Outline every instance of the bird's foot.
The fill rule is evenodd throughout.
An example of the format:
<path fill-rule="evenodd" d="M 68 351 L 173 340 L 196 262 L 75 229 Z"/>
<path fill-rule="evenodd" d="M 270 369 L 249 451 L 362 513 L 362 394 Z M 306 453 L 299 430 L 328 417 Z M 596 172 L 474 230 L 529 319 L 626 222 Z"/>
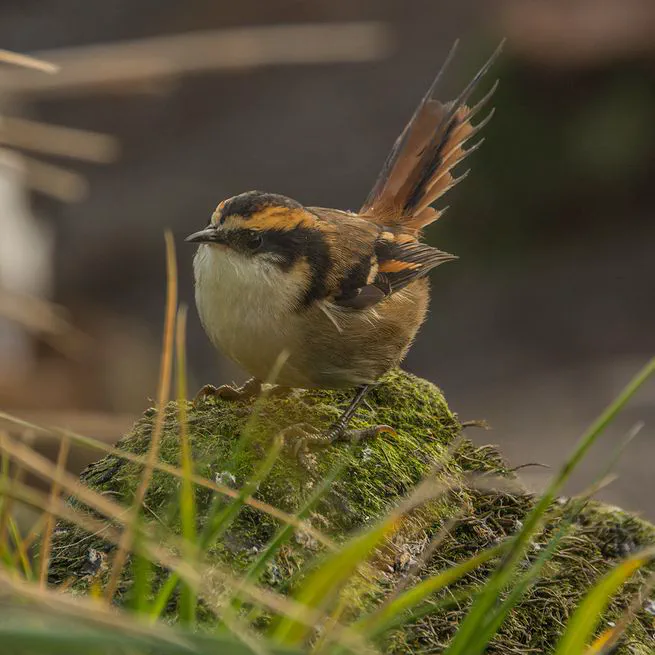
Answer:
<path fill-rule="evenodd" d="M 195 404 L 209 397 L 213 397 L 231 401 L 247 401 L 260 396 L 264 393 L 264 386 L 261 381 L 251 377 L 242 387 L 237 387 L 230 385 L 222 385 L 218 387 L 208 384 L 203 386 L 196 395 L 193 402 Z M 287 395 L 291 392 L 290 388 L 278 385 L 270 387 L 266 386 L 266 397 L 281 397 Z"/>
<path fill-rule="evenodd" d="M 338 443 L 356 443 L 373 438 L 382 433 L 396 434 L 395 430 L 387 425 L 378 425 L 362 429 L 347 429 L 341 426 L 337 425 L 327 431 L 321 431 L 310 424 L 300 423 L 288 427 L 282 430 L 281 435 L 285 444 L 305 469 L 310 470 L 315 468 L 316 460 L 315 455 L 312 451 Z"/>
<path fill-rule="evenodd" d="M 199 390 L 194 399 L 194 404 L 211 397 L 234 401 L 245 401 L 257 396 L 261 393 L 262 385 L 261 381 L 252 378 L 240 387 L 228 385 L 223 385 L 216 387 L 210 384 L 205 385 Z"/>

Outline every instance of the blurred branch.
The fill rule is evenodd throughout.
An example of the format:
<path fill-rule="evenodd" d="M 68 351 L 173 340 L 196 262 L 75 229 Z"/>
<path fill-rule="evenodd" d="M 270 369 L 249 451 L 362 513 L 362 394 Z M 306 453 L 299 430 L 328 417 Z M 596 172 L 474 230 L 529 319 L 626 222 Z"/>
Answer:
<path fill-rule="evenodd" d="M 11 292 L 5 289 L 0 288 L 0 316 L 16 322 L 20 324 L 29 331 L 39 335 L 50 343 L 53 347 L 70 356 L 74 356 L 80 353 L 82 348 L 86 347 L 89 341 L 88 337 L 75 328 L 71 324 L 65 317 L 62 309 L 53 304 L 35 297 Z"/>
<path fill-rule="evenodd" d="M 30 68 L 51 74 L 58 72 L 58 66 L 46 61 L 41 60 L 30 56 L 0 49 L 0 62 L 16 65 L 21 67 Z"/>
<path fill-rule="evenodd" d="M 52 155 L 69 157 L 99 163 L 108 163 L 115 160 L 119 151 L 118 141 L 112 136 L 84 130 L 52 125 L 20 118 L 0 116 L 0 145 L 10 146 Z"/>
<path fill-rule="evenodd" d="M 380 22 L 351 22 L 347 23 L 283 25 L 235 28 L 156 37 L 123 42 L 60 49 L 37 53 L 38 57 L 49 61 L 60 69 L 60 74 L 52 77 L 32 76 L 21 70 L 0 71 L 0 89 L 7 94 L 84 93 L 103 88 L 204 71 L 228 70 L 276 65 L 357 62 L 377 60 L 389 53 L 391 42 L 390 31 Z"/>
<path fill-rule="evenodd" d="M 18 159 L 16 163 L 20 165 L 25 172 L 25 182 L 30 188 L 65 202 L 77 202 L 83 199 L 87 192 L 88 186 L 84 177 L 79 174 L 56 165 L 43 162 L 21 154 L 13 152 Z M 13 165 L 3 160 L 0 165 L 7 166 Z"/>

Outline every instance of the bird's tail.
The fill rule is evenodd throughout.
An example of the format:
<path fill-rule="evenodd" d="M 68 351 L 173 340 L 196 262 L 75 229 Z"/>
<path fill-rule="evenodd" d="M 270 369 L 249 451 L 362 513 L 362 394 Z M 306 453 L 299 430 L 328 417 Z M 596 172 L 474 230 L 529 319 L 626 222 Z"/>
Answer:
<path fill-rule="evenodd" d="M 400 227 L 404 230 L 415 232 L 438 219 L 443 212 L 431 207 L 434 202 L 466 176 L 468 171 L 455 178 L 452 171 L 465 157 L 481 145 L 483 138 L 465 149 L 465 144 L 485 126 L 493 115 L 493 108 L 484 119 L 473 125 L 472 120 L 485 106 L 497 88 L 497 81 L 483 98 L 471 107 L 466 104 L 482 78 L 502 51 L 502 43 L 455 101 L 443 103 L 433 97 L 437 86 L 456 50 L 456 42 L 431 86 L 395 143 L 374 186 L 360 212 L 375 221 Z"/>

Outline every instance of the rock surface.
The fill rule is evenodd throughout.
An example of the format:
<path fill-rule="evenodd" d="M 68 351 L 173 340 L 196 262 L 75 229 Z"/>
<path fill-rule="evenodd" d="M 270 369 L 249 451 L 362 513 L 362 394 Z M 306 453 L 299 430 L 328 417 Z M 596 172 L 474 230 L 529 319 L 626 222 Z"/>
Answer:
<path fill-rule="evenodd" d="M 372 560 L 372 582 L 363 592 L 354 586 L 349 598 L 350 613 L 356 615 L 395 586 L 450 517 L 459 519 L 419 573 L 421 577 L 437 572 L 514 533 L 534 502 L 530 494 L 498 484 L 498 478 L 512 478 L 498 453 L 491 447 L 475 447 L 465 439 L 456 442 L 462 427 L 436 386 L 397 370 L 387 375 L 357 414 L 354 428 L 382 423 L 394 426 L 398 435 L 384 434 L 353 449 L 341 443 L 316 453 L 314 469 L 302 468 L 291 455 L 281 455 L 255 496 L 287 512 L 296 513 L 310 493 L 341 457 L 347 467 L 316 507 L 310 518 L 314 526 L 337 541 L 375 521 L 409 494 L 427 475 L 452 485 L 451 491 L 411 512 L 386 549 Z M 488 653 L 550 652 L 574 608 L 595 581 L 628 554 L 655 542 L 655 527 L 616 508 L 592 502 L 577 517 L 555 556 L 502 626 Z M 197 473 L 210 479 L 240 487 L 265 455 L 274 434 L 291 423 L 304 422 L 326 428 L 348 400 L 348 393 L 321 391 L 293 391 L 289 396 L 271 398 L 257 407 L 252 402 L 207 400 L 189 408 L 189 430 Z M 279 526 L 277 519 L 246 506 L 222 538 L 209 550 L 209 561 L 227 563 L 239 572 L 251 564 Z M 386 634 L 380 646 L 388 653 L 438 653 L 451 638 L 468 607 L 463 601 Z M 74 587 L 83 590 L 100 553 L 112 550 L 99 538 L 67 525 L 56 531 L 50 580 L 55 583 L 73 580 Z M 109 456 L 88 467 L 81 477 L 88 486 L 127 504 L 139 480 L 141 466 Z M 287 592 L 302 575 L 303 566 L 319 554 L 321 546 L 302 532 L 286 544 L 261 581 L 280 592 Z M 156 471 L 145 500 L 148 515 L 179 529 L 177 510 L 178 479 Z M 655 648 L 655 617 L 641 610 L 615 652 L 630 655 L 652 653 Z M 137 455 L 147 453 L 156 411 L 148 410 L 118 446 Z M 168 404 L 160 458 L 171 464 L 179 464 L 178 405 Z M 600 628 L 617 619 L 649 571 L 638 572 L 613 600 Z M 572 506 L 563 500 L 552 507 L 547 522 L 528 557 L 534 560 Z M 199 526 L 203 527 L 214 495 L 206 489 L 197 491 Z M 481 568 L 461 582 L 459 586 L 483 582 L 490 568 Z M 129 595 L 129 570 L 127 566 L 119 592 L 119 602 Z M 472 474 L 491 474 L 487 485 L 465 483 Z M 170 603 L 170 616 L 175 618 L 175 603 Z"/>

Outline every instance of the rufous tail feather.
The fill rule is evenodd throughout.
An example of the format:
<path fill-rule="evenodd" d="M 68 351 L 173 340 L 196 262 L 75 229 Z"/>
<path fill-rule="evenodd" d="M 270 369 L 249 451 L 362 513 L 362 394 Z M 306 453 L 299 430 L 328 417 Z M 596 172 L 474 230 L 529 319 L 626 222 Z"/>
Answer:
<path fill-rule="evenodd" d="M 453 101 L 443 103 L 434 97 L 437 86 L 454 55 L 457 45 L 456 41 L 438 74 L 392 149 L 374 186 L 360 212 L 371 220 L 391 226 L 398 226 L 405 231 L 418 233 L 422 228 L 439 218 L 446 211 L 434 209 L 431 205 L 465 177 L 469 171 L 455 178 L 452 170 L 481 145 L 483 138 L 466 148 L 466 144 L 483 129 L 493 115 L 493 109 L 480 121 L 474 125 L 472 121 L 487 104 L 497 87 L 497 80 L 489 92 L 473 106 L 466 104 L 481 80 L 500 54 L 503 42 L 496 50 L 459 96 Z"/>

